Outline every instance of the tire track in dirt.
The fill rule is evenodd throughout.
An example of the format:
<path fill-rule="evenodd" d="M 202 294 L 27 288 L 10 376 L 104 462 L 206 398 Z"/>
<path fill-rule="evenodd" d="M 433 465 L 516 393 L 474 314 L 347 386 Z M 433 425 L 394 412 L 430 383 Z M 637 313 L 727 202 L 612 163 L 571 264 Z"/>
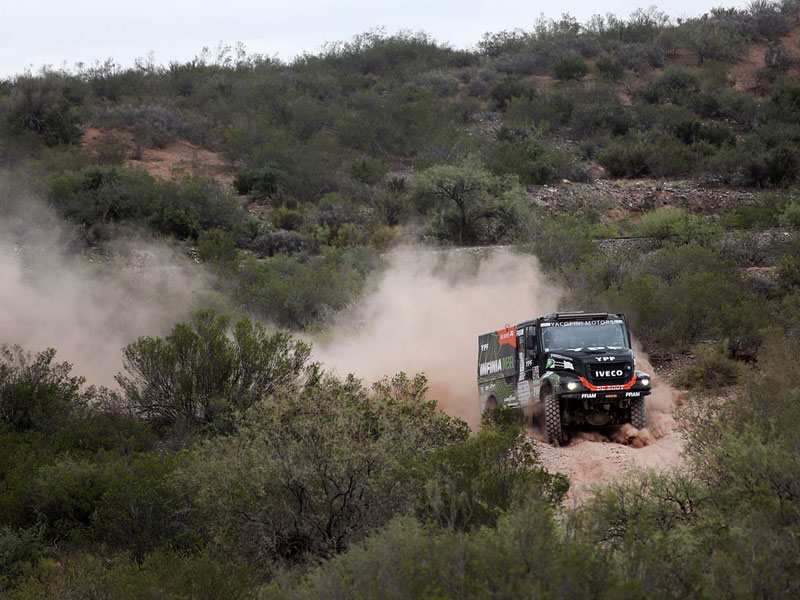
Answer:
<path fill-rule="evenodd" d="M 673 389 L 666 380 L 658 376 L 653 377 L 653 392 L 646 401 L 649 425 L 648 429 L 638 430 L 630 425 L 626 425 L 608 430 L 584 429 L 570 432 L 570 439 L 566 445 L 559 448 L 548 445 L 543 427 L 538 424 L 527 429 L 528 438 L 532 441 L 542 463 L 548 471 L 566 474 L 570 480 L 570 489 L 566 502 L 566 507 L 576 507 L 590 498 L 596 486 L 619 480 L 632 471 L 643 470 L 667 471 L 684 466 L 683 452 L 684 441 L 679 431 L 675 429 L 674 411 L 684 404 L 684 393 Z M 642 352 L 637 349 L 637 360 L 647 363 L 640 358 Z M 645 369 L 654 372 L 646 364 Z"/>

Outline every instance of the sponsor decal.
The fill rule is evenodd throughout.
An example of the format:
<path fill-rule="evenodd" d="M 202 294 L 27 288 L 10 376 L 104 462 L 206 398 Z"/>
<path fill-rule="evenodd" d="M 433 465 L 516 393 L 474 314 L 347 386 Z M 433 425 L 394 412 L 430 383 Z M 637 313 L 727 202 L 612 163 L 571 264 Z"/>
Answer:
<path fill-rule="evenodd" d="M 516 327 L 508 327 L 510 328 L 502 329 L 497 331 L 498 338 L 501 345 L 506 344 L 516 347 Z"/>
<path fill-rule="evenodd" d="M 489 344 L 487 343 L 480 345 L 480 351 L 483 352 L 488 351 L 489 347 Z"/>
<path fill-rule="evenodd" d="M 641 392 L 637 392 L 639 391 L 635 392 L 626 392 L 625 397 L 639 397 L 641 396 Z"/>
<path fill-rule="evenodd" d="M 594 374 L 595 377 L 604 378 L 623 377 L 624 373 L 622 369 L 615 369 L 611 370 L 596 370 Z"/>
<path fill-rule="evenodd" d="M 511 369 L 514 369 L 514 356 L 507 356 L 479 364 L 479 375 L 483 376 L 500 372 Z"/>
<path fill-rule="evenodd" d="M 579 397 L 582 399 L 593 399 L 597 397 L 597 394 L 595 393 L 584 393 Z"/>
<path fill-rule="evenodd" d="M 628 383 L 619 385 L 602 385 L 598 386 L 591 383 L 584 377 L 579 376 L 579 378 L 586 388 L 592 391 L 623 391 L 628 390 L 635 384 L 637 379 L 635 374 Z"/>
<path fill-rule="evenodd" d="M 618 320 L 605 320 L 583 321 L 572 321 L 548 323 L 542 323 L 541 326 L 544 327 L 548 326 L 559 327 L 584 326 L 595 326 L 609 324 L 619 324 L 624 322 L 620 319 Z"/>
<path fill-rule="evenodd" d="M 605 362 L 614 361 L 616 357 L 610 356 L 599 356 L 601 357 L 597 357 L 594 359 L 601 362 Z"/>

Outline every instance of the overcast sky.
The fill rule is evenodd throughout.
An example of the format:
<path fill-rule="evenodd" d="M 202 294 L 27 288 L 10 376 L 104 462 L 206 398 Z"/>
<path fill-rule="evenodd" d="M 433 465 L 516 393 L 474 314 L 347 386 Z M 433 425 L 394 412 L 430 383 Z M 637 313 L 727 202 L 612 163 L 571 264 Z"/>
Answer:
<path fill-rule="evenodd" d="M 0 77 L 6 78 L 43 65 L 73 68 L 78 61 L 88 65 L 111 58 L 126 67 L 151 54 L 157 64 L 186 61 L 198 54 L 204 46 L 214 48 L 221 42 L 232 45 L 242 41 L 249 53 L 265 54 L 286 61 L 303 52 L 317 53 L 325 42 L 346 40 L 359 33 L 383 26 L 389 34 L 402 29 L 427 32 L 437 41 L 459 48 L 473 47 L 485 33 L 518 28 L 529 29 L 540 14 L 554 19 L 566 11 L 583 22 L 593 14 L 610 12 L 627 18 L 632 11 L 647 4 L 637 0 L 537 2 L 508 0 L 498 4 L 474 0 L 410 0 L 387 3 L 365 0 L 214 0 L 0 0 Z M 715 6 L 745 6 L 746 2 L 702 0 L 673 0 L 658 7 L 672 17 L 700 15 Z"/>

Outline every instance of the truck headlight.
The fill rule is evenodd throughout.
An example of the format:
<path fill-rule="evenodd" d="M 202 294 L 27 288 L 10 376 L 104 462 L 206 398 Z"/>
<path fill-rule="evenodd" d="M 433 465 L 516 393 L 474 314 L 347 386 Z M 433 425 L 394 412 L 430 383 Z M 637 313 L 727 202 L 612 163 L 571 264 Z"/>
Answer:
<path fill-rule="evenodd" d="M 580 383 L 573 381 L 566 383 L 566 386 L 569 391 L 573 391 L 577 389 L 578 389 Z"/>
<path fill-rule="evenodd" d="M 643 386 L 649 386 L 650 384 L 650 379 L 649 377 L 645 377 L 641 379 L 640 382 Z"/>

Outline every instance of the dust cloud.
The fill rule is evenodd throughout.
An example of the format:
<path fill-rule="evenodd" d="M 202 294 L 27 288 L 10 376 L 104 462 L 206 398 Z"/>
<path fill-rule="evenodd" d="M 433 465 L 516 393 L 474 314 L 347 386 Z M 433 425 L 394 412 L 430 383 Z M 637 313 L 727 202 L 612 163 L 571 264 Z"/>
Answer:
<path fill-rule="evenodd" d="M 53 346 L 57 351 L 56 360 L 73 363 L 73 374 L 84 375 L 91 384 L 114 385 L 114 375 L 121 370 L 123 347 L 141 335 L 163 335 L 177 321 L 189 315 L 211 285 L 201 268 L 169 248 L 141 238 L 131 238 L 110 248 L 104 256 L 87 257 L 75 232 L 34 196 L 10 182 L 8 177 L 0 176 L 0 343 L 21 345 L 26 351 L 37 352 Z"/>
<path fill-rule="evenodd" d="M 477 386 L 477 335 L 557 310 L 561 292 L 546 281 L 535 257 L 504 249 L 485 253 L 472 249 L 435 253 L 405 249 L 392 252 L 389 268 L 362 301 L 339 318 L 332 333 L 327 338 L 315 341 L 315 357 L 342 375 L 352 373 L 368 382 L 402 371 L 410 375 L 422 372 L 428 377 L 430 394 L 446 412 L 464 419 L 475 429 L 480 421 Z"/>

